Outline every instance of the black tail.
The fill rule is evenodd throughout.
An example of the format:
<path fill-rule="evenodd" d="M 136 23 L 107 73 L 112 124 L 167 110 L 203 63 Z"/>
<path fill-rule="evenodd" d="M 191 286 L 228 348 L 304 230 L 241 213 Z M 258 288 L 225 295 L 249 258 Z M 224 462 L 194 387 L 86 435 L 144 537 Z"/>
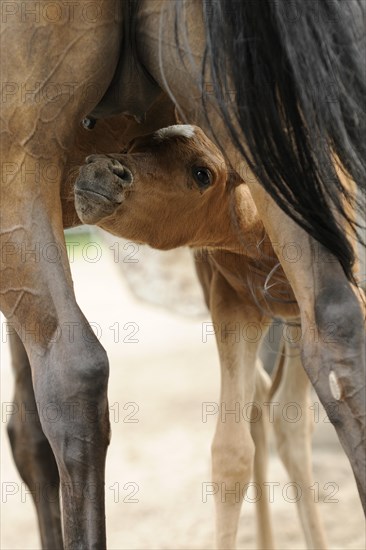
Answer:
<path fill-rule="evenodd" d="M 342 205 L 344 198 L 354 205 L 354 197 L 345 189 L 333 168 L 334 155 L 357 185 L 359 191 L 357 203 L 364 211 L 366 194 L 366 145 L 365 100 L 366 96 L 364 27 L 365 15 L 363 0 L 203 0 L 207 39 L 207 51 L 215 94 L 220 104 L 222 114 L 237 146 L 268 192 L 284 211 L 339 259 L 347 276 L 352 280 L 353 249 L 339 223 L 344 218 L 355 228 Z M 233 91 L 234 102 L 227 105 L 228 90 Z M 249 154 L 243 147 L 243 143 L 247 143 Z"/>

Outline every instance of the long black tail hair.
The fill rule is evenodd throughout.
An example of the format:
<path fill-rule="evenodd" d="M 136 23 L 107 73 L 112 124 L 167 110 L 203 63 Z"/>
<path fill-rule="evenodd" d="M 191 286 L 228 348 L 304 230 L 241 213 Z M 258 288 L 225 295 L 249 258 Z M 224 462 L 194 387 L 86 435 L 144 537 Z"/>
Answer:
<path fill-rule="evenodd" d="M 366 180 L 365 65 L 364 0 L 203 0 L 207 42 L 207 60 L 214 92 L 223 116 L 234 142 L 269 194 L 288 215 L 339 259 L 348 278 L 352 281 L 353 249 L 340 222 L 346 220 L 353 228 L 357 229 L 347 211 L 344 200 L 355 206 L 355 198 L 343 185 L 334 168 L 335 158 L 359 189 L 357 203 L 365 214 Z"/>

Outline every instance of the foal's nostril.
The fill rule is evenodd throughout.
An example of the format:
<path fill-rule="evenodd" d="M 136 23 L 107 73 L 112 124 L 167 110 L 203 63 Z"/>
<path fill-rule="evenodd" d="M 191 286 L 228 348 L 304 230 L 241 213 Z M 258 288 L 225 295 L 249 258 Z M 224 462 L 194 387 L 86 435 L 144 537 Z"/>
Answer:
<path fill-rule="evenodd" d="M 121 164 L 113 160 L 111 168 L 112 172 L 122 179 L 124 179 L 125 169 Z"/>
<path fill-rule="evenodd" d="M 98 161 L 98 155 L 94 154 L 92 154 L 87 157 L 86 156 L 85 163 L 88 164 L 89 164 L 96 161 L 97 159 Z"/>
<path fill-rule="evenodd" d="M 124 184 L 131 184 L 133 181 L 133 177 L 131 171 L 127 168 L 118 163 L 118 165 L 114 165 L 112 168 L 112 172 L 116 175 L 122 180 Z"/>

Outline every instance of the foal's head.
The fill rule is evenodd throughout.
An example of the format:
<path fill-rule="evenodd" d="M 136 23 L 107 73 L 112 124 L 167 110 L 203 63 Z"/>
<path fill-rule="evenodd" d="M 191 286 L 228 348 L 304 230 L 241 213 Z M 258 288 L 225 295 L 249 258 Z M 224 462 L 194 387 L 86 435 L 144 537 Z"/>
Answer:
<path fill-rule="evenodd" d="M 81 169 L 75 185 L 75 198 L 78 215 L 84 223 L 97 224 L 116 235 L 139 242 L 146 243 L 156 248 L 167 249 L 185 245 L 198 246 L 225 246 L 232 242 L 232 227 L 233 191 L 240 181 L 228 168 L 223 155 L 198 127 L 186 125 L 175 125 L 133 140 L 122 154 L 100 155 L 89 156 Z"/>

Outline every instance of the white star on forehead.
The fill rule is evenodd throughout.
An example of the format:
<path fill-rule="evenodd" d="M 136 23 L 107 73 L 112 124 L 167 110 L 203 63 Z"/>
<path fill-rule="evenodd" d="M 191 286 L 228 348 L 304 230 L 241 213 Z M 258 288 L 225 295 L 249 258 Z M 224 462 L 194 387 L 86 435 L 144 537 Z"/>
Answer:
<path fill-rule="evenodd" d="M 160 129 L 155 132 L 155 138 L 162 141 L 163 140 L 168 139 L 172 137 L 180 137 L 191 138 L 195 135 L 195 130 L 193 126 L 189 125 L 173 125 L 168 127 Z"/>

